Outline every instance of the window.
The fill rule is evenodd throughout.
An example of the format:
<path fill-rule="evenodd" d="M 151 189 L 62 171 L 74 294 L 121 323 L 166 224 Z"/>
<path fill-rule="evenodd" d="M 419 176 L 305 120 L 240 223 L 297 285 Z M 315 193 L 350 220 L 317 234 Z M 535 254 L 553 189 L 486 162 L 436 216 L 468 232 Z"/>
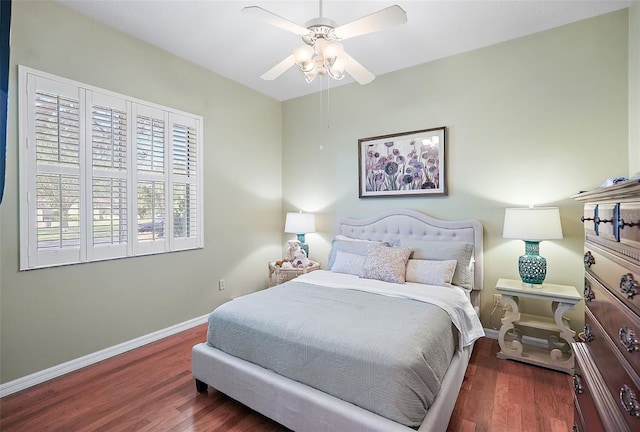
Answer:
<path fill-rule="evenodd" d="M 202 117 L 114 93 L 20 66 L 20 219 L 21 270 L 197 248 L 203 247 L 202 152 Z"/>

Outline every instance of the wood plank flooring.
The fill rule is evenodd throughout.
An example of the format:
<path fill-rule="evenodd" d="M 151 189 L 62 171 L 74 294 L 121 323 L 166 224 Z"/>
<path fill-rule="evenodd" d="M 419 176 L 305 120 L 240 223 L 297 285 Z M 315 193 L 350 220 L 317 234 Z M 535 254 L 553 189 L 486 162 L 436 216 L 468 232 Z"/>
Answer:
<path fill-rule="evenodd" d="M 170 431 L 279 432 L 287 429 L 211 388 L 208 394 L 197 394 L 191 374 L 191 347 L 205 339 L 206 324 L 197 327 L 12 395 L 0 399 L 0 430 L 4 432 L 45 432 L 124 431 L 159 432 Z M 568 375 L 508 360 L 499 360 L 495 356 L 499 349 L 497 341 L 484 338 L 477 342 L 448 430 L 452 432 L 503 432 L 539 432 L 571 431 L 573 414 L 571 381 Z"/>

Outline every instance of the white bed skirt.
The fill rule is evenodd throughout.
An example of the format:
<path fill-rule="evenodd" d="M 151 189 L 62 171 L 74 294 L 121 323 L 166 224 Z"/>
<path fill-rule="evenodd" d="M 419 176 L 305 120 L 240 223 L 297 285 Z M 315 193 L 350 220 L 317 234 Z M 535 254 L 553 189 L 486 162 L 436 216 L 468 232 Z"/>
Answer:
<path fill-rule="evenodd" d="M 283 425 L 297 432 L 332 432 L 339 431 L 362 432 L 410 432 L 415 430 L 385 418 L 298 382 L 289 379 L 249 362 L 239 359 L 212 347 L 204 342 L 193 347 L 192 354 L 192 368 L 194 378 L 199 380 Z M 473 348 L 472 344 L 461 351 L 456 351 L 449 368 L 443 379 L 441 389 L 418 430 L 422 432 L 442 432 L 446 431 L 464 376 Z"/>

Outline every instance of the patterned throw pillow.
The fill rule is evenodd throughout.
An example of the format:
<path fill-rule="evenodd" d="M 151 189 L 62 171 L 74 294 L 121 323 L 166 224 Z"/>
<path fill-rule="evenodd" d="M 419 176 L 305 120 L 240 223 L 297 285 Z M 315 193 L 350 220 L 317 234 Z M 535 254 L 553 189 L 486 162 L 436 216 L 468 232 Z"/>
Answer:
<path fill-rule="evenodd" d="M 345 252 L 341 251 L 337 251 L 334 263 L 330 270 L 333 272 L 350 274 L 358 276 L 361 276 L 362 274 L 365 262 L 365 256 Z"/>
<path fill-rule="evenodd" d="M 371 245 L 368 250 L 361 278 L 374 279 L 394 283 L 405 284 L 406 265 L 412 250 L 408 248 L 390 247 L 375 245 Z"/>
<path fill-rule="evenodd" d="M 445 286 L 450 286 L 456 268 L 457 260 L 446 260 L 442 261 L 424 260 L 409 259 L 406 271 L 406 281 L 432 285 Z"/>

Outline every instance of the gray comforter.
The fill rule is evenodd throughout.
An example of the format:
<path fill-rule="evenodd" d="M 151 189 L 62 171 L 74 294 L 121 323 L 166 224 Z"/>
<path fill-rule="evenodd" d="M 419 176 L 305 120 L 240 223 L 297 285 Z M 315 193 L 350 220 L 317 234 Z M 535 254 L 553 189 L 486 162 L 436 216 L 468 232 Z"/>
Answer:
<path fill-rule="evenodd" d="M 440 384 L 457 345 L 456 331 L 447 313 L 436 306 L 409 299 L 391 297 L 358 291 L 335 289 L 292 281 L 282 285 L 235 299 L 219 307 L 210 315 L 207 343 L 223 351 L 330 394 L 409 427 L 418 427 L 440 388 Z"/>

